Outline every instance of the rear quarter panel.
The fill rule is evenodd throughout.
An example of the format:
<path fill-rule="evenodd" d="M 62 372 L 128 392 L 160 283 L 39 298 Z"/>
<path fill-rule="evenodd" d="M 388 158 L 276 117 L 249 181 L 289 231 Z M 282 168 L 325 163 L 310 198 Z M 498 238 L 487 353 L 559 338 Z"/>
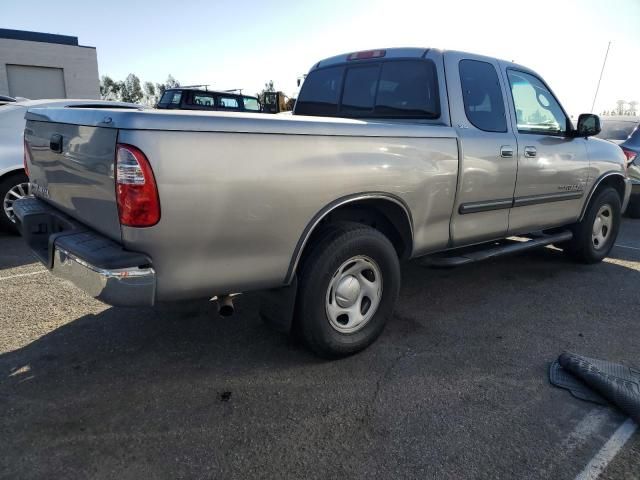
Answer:
<path fill-rule="evenodd" d="M 122 227 L 124 246 L 150 255 L 158 275 L 158 300 L 169 300 L 273 287 L 283 285 L 295 247 L 307 225 L 322 208 L 343 196 L 371 192 L 385 192 L 400 198 L 412 212 L 414 233 L 414 255 L 445 247 L 449 239 L 449 222 L 455 195 L 458 167 L 458 155 L 455 134 L 449 127 L 425 127 L 425 133 L 431 128 L 447 129 L 450 138 L 420 138 L 197 132 L 120 130 L 118 141 L 135 145 L 145 153 L 153 168 L 159 190 L 162 215 L 158 225 L 144 229 Z"/>

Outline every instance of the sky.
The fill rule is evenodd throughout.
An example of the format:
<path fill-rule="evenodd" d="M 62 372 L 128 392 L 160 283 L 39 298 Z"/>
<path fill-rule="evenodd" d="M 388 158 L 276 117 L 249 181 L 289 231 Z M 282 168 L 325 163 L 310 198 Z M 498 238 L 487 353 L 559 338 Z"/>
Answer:
<path fill-rule="evenodd" d="M 419 0 L 304 0 L 166 1 L 112 0 L 108 2 L 84 0 L 1 0 L 0 27 L 77 36 L 81 45 L 97 46 L 99 73 L 120 81 L 133 72 L 144 81 L 163 82 L 170 73 L 183 85 L 210 84 L 213 89 L 243 88 L 245 93 L 256 94 L 268 80 L 273 80 L 276 88 L 290 95 L 297 94 L 296 80 L 318 61 L 333 55 L 368 49 L 413 46 L 467 51 L 505 59 L 527 66 L 542 75 L 571 116 L 590 111 L 608 43 L 611 45 L 594 112 L 613 109 L 617 100 L 640 100 L 640 0 L 512 0 L 457 0 L 441 1 Z"/>

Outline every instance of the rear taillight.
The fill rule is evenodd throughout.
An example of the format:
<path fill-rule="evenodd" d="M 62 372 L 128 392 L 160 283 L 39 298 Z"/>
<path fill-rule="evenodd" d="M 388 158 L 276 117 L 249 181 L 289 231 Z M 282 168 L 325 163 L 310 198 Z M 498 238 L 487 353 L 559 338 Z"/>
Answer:
<path fill-rule="evenodd" d="M 29 164 L 31 160 L 26 139 L 27 138 L 23 139 L 23 160 L 25 173 L 29 178 L 30 174 L 29 169 Z"/>
<path fill-rule="evenodd" d="M 157 224 L 160 218 L 160 206 L 157 188 L 152 169 L 145 155 L 136 147 L 125 144 L 118 144 L 116 150 L 116 192 L 120 223 L 125 226 L 138 227 L 149 227 Z"/>
<path fill-rule="evenodd" d="M 621 147 L 625 156 L 627 160 L 627 164 L 632 164 L 635 160 L 637 156 L 637 153 L 633 151 L 623 147 Z"/>

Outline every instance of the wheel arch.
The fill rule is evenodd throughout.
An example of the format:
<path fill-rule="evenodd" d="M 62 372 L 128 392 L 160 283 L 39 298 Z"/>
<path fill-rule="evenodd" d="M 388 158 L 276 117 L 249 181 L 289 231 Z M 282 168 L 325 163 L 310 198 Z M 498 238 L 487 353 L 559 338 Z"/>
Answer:
<path fill-rule="evenodd" d="M 0 170 L 0 181 L 4 179 L 13 175 L 20 174 L 26 175 L 26 171 L 22 165 L 18 167 L 12 167 L 4 170 Z"/>
<path fill-rule="evenodd" d="M 378 192 L 369 192 L 350 195 L 335 200 L 324 207 L 314 215 L 303 231 L 297 243 L 289 265 L 285 280 L 287 285 L 291 282 L 299 264 L 308 246 L 313 244 L 314 239 L 321 230 L 322 226 L 335 221 L 349 221 L 365 224 L 377 229 L 387 236 L 401 259 L 410 257 L 413 250 L 413 221 L 410 209 L 402 199 L 393 194 Z"/>
<path fill-rule="evenodd" d="M 590 204 L 591 200 L 595 197 L 596 193 L 607 187 L 612 187 L 619 193 L 621 204 L 623 204 L 625 196 L 625 176 L 620 172 L 608 172 L 603 174 L 595 181 L 583 206 L 578 221 L 582 221 Z"/>

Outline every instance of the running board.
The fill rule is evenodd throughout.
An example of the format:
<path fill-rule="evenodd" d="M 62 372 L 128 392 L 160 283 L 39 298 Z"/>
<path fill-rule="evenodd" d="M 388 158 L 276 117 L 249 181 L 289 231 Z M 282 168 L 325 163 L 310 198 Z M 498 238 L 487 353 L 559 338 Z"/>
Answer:
<path fill-rule="evenodd" d="M 499 256 L 517 253 L 528 250 L 549 245 L 551 244 L 564 242 L 572 239 L 574 234 L 569 230 L 565 230 L 560 232 L 552 234 L 533 233 L 526 236 L 531 238 L 527 240 L 516 240 L 512 237 L 498 242 L 493 242 L 449 251 L 426 257 L 422 264 L 432 268 L 451 268 Z"/>

